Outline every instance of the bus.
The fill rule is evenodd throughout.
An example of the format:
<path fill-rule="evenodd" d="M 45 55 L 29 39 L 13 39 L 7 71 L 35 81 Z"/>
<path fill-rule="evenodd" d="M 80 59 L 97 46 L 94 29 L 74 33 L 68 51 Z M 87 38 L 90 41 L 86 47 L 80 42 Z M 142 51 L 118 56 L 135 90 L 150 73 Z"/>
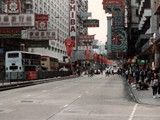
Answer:
<path fill-rule="evenodd" d="M 55 58 L 47 56 L 41 56 L 41 63 L 42 69 L 49 71 L 57 71 L 59 67 L 59 62 L 57 58 Z"/>
<path fill-rule="evenodd" d="M 27 79 L 37 79 L 37 71 L 41 69 L 41 55 L 33 53 L 21 51 L 7 51 L 5 55 L 5 65 L 6 79 L 12 80 Z"/>

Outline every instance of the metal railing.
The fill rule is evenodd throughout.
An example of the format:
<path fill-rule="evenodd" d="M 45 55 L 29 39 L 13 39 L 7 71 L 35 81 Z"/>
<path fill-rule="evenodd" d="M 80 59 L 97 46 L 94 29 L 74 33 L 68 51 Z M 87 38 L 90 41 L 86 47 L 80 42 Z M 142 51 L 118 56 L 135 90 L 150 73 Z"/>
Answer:
<path fill-rule="evenodd" d="M 10 73 L 0 72 L 0 73 L 0 86 L 3 85 L 1 86 L 5 85 L 9 85 L 13 84 L 22 83 L 30 81 L 34 81 L 33 80 L 29 80 L 28 77 L 28 73 L 26 72 L 13 72 L 15 73 L 11 72 Z M 72 75 L 72 72 L 70 71 L 38 71 L 36 75 L 37 75 L 36 79 L 35 80 L 50 78 L 63 77 Z"/>

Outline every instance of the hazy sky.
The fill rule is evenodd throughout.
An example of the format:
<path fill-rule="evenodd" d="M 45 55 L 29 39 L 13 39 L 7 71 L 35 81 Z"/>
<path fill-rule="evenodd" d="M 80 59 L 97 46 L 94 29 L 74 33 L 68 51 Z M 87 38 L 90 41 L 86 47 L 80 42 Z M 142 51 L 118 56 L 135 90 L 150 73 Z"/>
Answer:
<path fill-rule="evenodd" d="M 92 17 L 88 18 L 91 19 L 99 19 L 99 27 L 94 27 L 88 28 L 88 33 L 89 35 L 96 34 L 95 36 L 95 40 L 96 39 L 100 41 L 102 41 L 102 43 L 105 43 L 107 39 L 106 37 L 107 33 L 107 21 L 105 11 L 103 10 L 102 1 L 104 0 L 88 0 L 88 8 L 89 6 L 88 12 L 91 12 L 92 13 Z"/>

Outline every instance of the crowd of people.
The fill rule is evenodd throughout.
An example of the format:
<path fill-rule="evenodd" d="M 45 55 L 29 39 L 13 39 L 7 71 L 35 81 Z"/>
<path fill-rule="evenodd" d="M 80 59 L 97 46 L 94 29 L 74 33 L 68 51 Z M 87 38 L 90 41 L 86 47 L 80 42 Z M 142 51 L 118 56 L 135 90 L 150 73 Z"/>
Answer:
<path fill-rule="evenodd" d="M 130 83 L 135 85 L 136 89 L 139 90 L 148 90 L 149 88 L 153 88 L 152 89 L 153 98 L 160 97 L 160 69 L 154 69 L 156 70 L 141 68 L 143 69 L 136 68 L 138 69 L 136 69 L 133 71 L 128 69 L 127 68 L 124 72 L 125 79 Z"/>

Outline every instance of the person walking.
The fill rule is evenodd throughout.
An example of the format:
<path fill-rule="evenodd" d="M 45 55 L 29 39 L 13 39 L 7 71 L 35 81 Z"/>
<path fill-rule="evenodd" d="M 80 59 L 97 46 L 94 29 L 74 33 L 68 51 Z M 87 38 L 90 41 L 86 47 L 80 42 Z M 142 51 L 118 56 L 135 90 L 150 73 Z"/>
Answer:
<path fill-rule="evenodd" d="M 160 70 L 159 68 L 158 75 L 158 96 L 160 99 Z"/>
<path fill-rule="evenodd" d="M 152 76 L 152 70 L 150 69 L 148 69 L 147 74 L 147 76 L 149 84 L 150 84 Z"/>
<path fill-rule="evenodd" d="M 153 71 L 153 76 L 151 80 L 151 85 L 153 92 L 152 91 L 153 97 L 154 98 L 156 98 L 158 87 L 158 76 L 157 71 Z"/>
<path fill-rule="evenodd" d="M 126 69 L 125 74 L 126 81 L 128 81 L 129 77 L 129 71 L 130 70 Z"/>
<path fill-rule="evenodd" d="M 134 76 L 135 74 L 135 79 L 136 89 L 140 88 L 139 87 L 138 84 L 139 86 L 138 81 L 139 83 L 140 72 L 138 68 L 135 70 Z"/>

